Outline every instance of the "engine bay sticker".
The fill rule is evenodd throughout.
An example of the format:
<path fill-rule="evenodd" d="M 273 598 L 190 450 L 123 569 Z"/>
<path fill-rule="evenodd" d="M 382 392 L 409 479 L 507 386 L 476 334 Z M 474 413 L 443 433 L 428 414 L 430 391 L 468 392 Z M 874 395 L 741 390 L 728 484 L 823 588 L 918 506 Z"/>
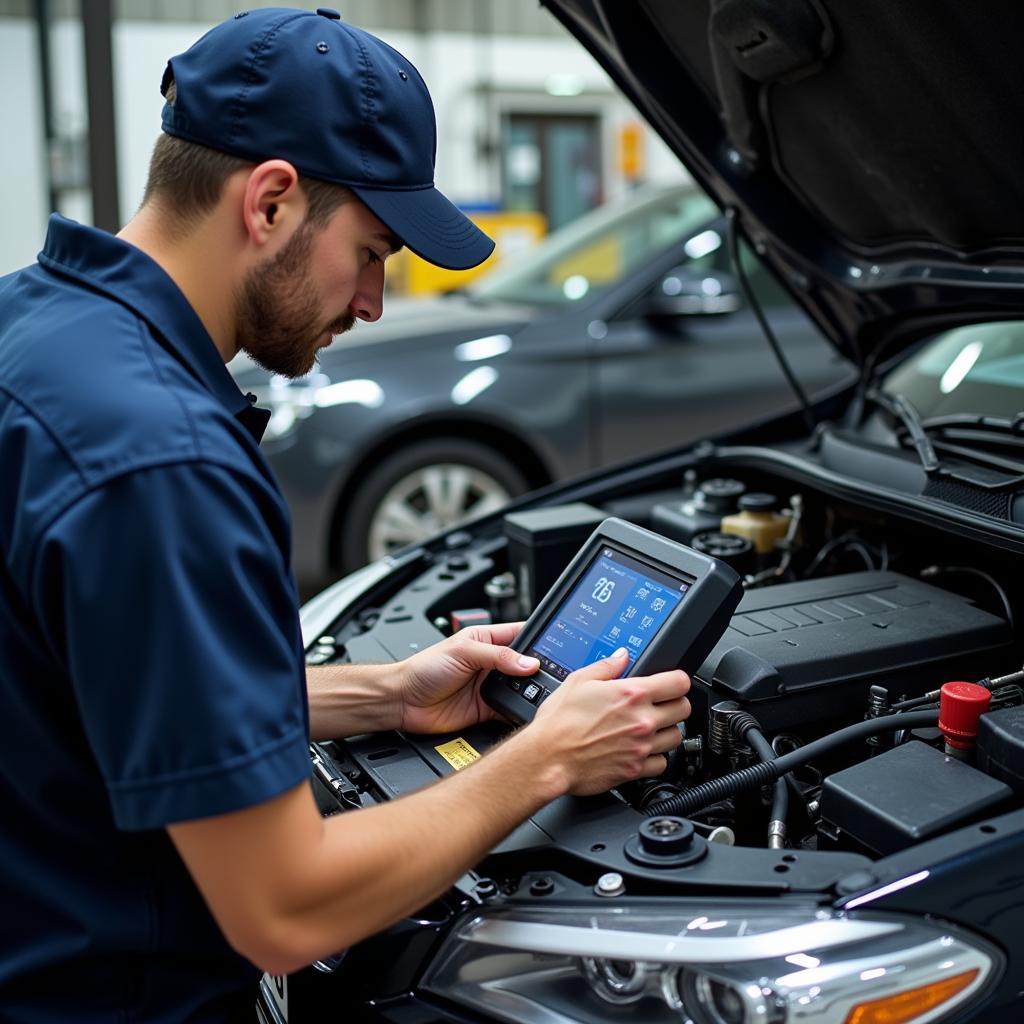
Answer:
<path fill-rule="evenodd" d="M 476 761 L 481 757 L 480 753 L 465 740 L 460 737 L 433 748 L 457 771 L 461 770 Z"/>

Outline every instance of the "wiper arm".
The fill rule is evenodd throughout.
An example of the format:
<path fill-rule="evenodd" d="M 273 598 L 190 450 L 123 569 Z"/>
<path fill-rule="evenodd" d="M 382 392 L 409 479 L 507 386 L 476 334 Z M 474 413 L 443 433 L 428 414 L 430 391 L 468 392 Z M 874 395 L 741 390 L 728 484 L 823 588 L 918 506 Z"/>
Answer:
<path fill-rule="evenodd" d="M 933 446 L 927 435 L 923 421 L 914 406 L 901 394 L 892 395 L 877 389 L 870 389 L 866 394 L 866 398 L 883 408 L 900 421 L 907 431 L 911 441 L 919 456 L 923 469 L 929 474 L 937 471 L 940 467 L 940 462 Z"/>
<path fill-rule="evenodd" d="M 1024 437 L 1024 413 L 1018 413 L 1011 419 L 987 416 L 982 414 L 957 413 L 931 417 L 921 420 L 922 427 L 926 430 L 943 430 L 947 428 L 966 428 L 977 431 L 1020 437 Z"/>

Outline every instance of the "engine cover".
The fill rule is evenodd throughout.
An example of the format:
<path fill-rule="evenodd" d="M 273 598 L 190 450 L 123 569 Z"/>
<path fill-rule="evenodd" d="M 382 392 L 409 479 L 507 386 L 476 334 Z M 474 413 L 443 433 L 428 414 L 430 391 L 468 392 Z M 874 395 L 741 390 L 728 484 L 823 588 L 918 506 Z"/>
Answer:
<path fill-rule="evenodd" d="M 887 686 L 891 697 L 924 693 L 951 679 L 974 680 L 1016 668 L 1010 624 L 961 596 L 898 573 L 873 571 L 796 582 L 750 591 L 744 596 L 726 632 L 696 674 L 691 695 L 697 713 L 725 698 L 737 701 L 772 732 L 803 724 L 862 713 L 871 684 Z"/>

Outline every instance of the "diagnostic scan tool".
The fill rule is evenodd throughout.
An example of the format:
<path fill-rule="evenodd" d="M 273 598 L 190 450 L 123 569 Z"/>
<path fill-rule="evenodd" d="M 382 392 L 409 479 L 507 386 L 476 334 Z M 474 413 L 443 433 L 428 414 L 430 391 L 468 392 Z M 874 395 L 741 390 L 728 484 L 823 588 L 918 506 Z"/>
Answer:
<path fill-rule="evenodd" d="M 701 665 L 728 625 L 743 592 L 739 576 L 726 564 L 622 520 L 610 517 L 597 528 L 533 613 L 511 647 L 539 659 L 540 669 L 533 677 L 512 677 L 493 671 L 484 682 L 481 693 L 489 705 L 518 724 L 531 720 L 540 704 L 571 672 L 602 659 L 624 646 L 630 657 L 625 675 L 647 675 L 680 667 L 692 673 Z"/>

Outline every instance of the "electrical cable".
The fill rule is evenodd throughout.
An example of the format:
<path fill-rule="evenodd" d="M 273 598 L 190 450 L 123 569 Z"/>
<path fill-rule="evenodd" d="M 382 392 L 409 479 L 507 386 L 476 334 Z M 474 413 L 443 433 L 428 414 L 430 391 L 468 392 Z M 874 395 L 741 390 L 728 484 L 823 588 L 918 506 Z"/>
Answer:
<path fill-rule="evenodd" d="M 738 215 L 735 207 L 728 207 L 726 211 L 728 250 L 732 264 L 746 301 L 753 312 L 778 362 L 783 373 L 801 405 L 801 411 L 809 432 L 813 432 L 817 425 L 807 396 L 792 370 L 773 331 L 770 326 L 752 289 L 745 269 L 740 258 L 738 239 Z"/>
<path fill-rule="evenodd" d="M 994 694 L 1001 689 L 1009 690 L 1018 688 L 1016 684 L 1024 681 L 1024 668 L 1001 677 L 987 677 L 977 681 L 977 685 L 984 687 Z M 931 704 L 937 704 L 941 696 L 941 689 L 936 689 L 918 697 L 904 700 L 892 705 L 892 712 L 899 712 Z"/>
<path fill-rule="evenodd" d="M 777 779 L 774 784 L 770 818 L 768 843 L 770 847 L 779 848 L 784 845 L 786 823 L 789 805 L 789 784 L 796 785 L 791 775 L 788 774 Z M 730 730 L 751 747 L 762 762 L 777 760 L 777 755 L 753 717 L 747 713 L 741 711 L 730 719 Z"/>
<path fill-rule="evenodd" d="M 1005 590 L 993 576 L 986 572 L 971 566 L 944 566 L 932 565 L 920 571 L 921 578 L 928 578 L 945 573 L 974 575 L 988 582 L 997 593 L 1000 599 L 1006 614 L 1006 618 L 1011 628 L 1015 630 L 1015 621 L 1012 607 Z"/>
<path fill-rule="evenodd" d="M 648 816 L 685 815 L 701 808 L 705 805 L 772 782 L 785 774 L 846 743 L 886 732 L 936 726 L 938 718 L 937 710 L 928 710 L 888 715 L 856 723 L 812 742 L 772 761 L 767 761 L 709 781 L 651 806 L 647 811 Z"/>
<path fill-rule="evenodd" d="M 863 559 L 868 570 L 874 571 L 876 567 L 870 553 L 864 544 L 859 541 L 851 540 L 846 546 L 847 549 L 853 551 Z"/>

